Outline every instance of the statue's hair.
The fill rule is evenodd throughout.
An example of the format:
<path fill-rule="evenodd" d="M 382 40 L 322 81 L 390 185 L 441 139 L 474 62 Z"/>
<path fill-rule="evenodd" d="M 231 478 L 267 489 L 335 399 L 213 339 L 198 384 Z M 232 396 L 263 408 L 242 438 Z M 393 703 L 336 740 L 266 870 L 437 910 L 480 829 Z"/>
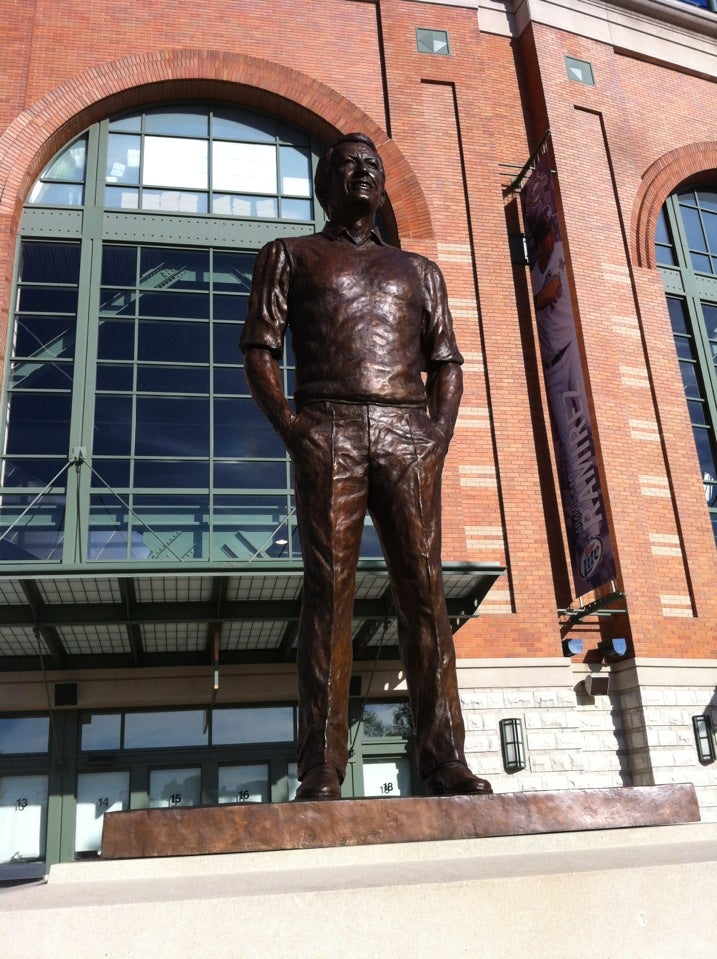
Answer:
<path fill-rule="evenodd" d="M 323 153 L 318 162 L 315 177 L 315 194 L 323 209 L 327 212 L 328 192 L 328 182 L 334 150 L 339 145 L 346 142 L 355 142 L 368 146 L 377 155 L 382 173 L 383 165 L 375 145 L 368 135 L 356 132 L 344 135 L 335 140 Z"/>

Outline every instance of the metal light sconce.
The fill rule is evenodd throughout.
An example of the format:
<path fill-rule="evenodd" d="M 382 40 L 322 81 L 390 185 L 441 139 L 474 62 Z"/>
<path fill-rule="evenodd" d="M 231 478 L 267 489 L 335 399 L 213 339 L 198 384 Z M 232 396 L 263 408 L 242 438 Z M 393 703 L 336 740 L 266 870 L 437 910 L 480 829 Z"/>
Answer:
<path fill-rule="evenodd" d="M 627 640 L 624 638 L 614 638 L 612 639 L 600 641 L 597 648 L 604 662 L 612 664 L 620 661 L 626 658 L 627 654 Z"/>
<path fill-rule="evenodd" d="M 707 714 L 697 715 L 692 717 L 692 721 L 698 757 L 701 764 L 705 765 L 711 763 L 717 758 L 716 753 L 714 733 L 711 716 Z"/>
<path fill-rule="evenodd" d="M 526 767 L 526 763 L 522 723 L 520 718 L 508 718 L 500 720 L 499 725 L 502 755 L 504 768 L 507 773 L 518 772 Z"/>

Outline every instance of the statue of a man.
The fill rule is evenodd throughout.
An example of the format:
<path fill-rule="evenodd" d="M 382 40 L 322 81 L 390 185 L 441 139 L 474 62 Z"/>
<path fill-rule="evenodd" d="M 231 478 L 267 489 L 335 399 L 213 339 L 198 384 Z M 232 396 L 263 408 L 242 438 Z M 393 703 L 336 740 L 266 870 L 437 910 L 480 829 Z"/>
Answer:
<path fill-rule="evenodd" d="M 299 691 L 298 800 L 338 800 L 348 758 L 348 704 L 352 657 L 352 617 L 356 572 L 366 509 L 371 515 L 384 551 L 396 608 L 399 640 L 415 728 L 419 772 L 430 794 L 491 793 L 490 783 L 471 774 L 464 757 L 464 727 L 458 694 L 453 641 L 446 608 L 441 566 L 440 476 L 462 397 L 462 358 L 455 341 L 443 278 L 437 266 L 426 258 L 385 245 L 375 228 L 375 216 L 385 197 L 383 164 L 372 141 L 361 133 L 341 137 L 320 158 L 315 179 L 316 195 L 329 219 L 320 234 L 272 241 L 260 251 L 255 266 L 248 316 L 241 341 L 246 375 L 253 397 L 287 447 L 294 466 L 297 519 L 305 569 L 297 653 Z M 287 327 L 291 330 L 296 363 L 295 412 L 284 395 L 278 366 Z"/>

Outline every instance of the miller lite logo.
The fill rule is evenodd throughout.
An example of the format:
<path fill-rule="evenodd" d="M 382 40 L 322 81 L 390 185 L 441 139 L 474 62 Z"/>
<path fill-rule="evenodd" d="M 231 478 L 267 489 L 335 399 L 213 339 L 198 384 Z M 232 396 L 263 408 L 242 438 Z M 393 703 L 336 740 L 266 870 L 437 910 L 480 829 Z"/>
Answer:
<path fill-rule="evenodd" d="M 583 550 L 579 562 L 579 571 L 581 576 L 587 580 L 594 572 L 599 564 L 603 554 L 603 546 L 600 538 L 594 537 L 589 542 Z"/>

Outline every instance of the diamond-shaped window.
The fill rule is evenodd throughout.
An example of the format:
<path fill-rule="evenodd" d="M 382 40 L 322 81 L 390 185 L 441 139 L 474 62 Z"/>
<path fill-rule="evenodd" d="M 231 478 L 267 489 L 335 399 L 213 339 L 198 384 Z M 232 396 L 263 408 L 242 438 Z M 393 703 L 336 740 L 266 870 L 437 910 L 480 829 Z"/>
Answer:
<path fill-rule="evenodd" d="M 419 52 L 445 56 L 450 56 L 448 36 L 447 31 L 417 28 L 416 32 L 417 44 L 417 48 Z"/>
<path fill-rule="evenodd" d="M 588 62 L 566 56 L 565 60 L 568 77 L 572 80 L 588 85 L 595 85 L 595 81 L 591 64 Z"/>

